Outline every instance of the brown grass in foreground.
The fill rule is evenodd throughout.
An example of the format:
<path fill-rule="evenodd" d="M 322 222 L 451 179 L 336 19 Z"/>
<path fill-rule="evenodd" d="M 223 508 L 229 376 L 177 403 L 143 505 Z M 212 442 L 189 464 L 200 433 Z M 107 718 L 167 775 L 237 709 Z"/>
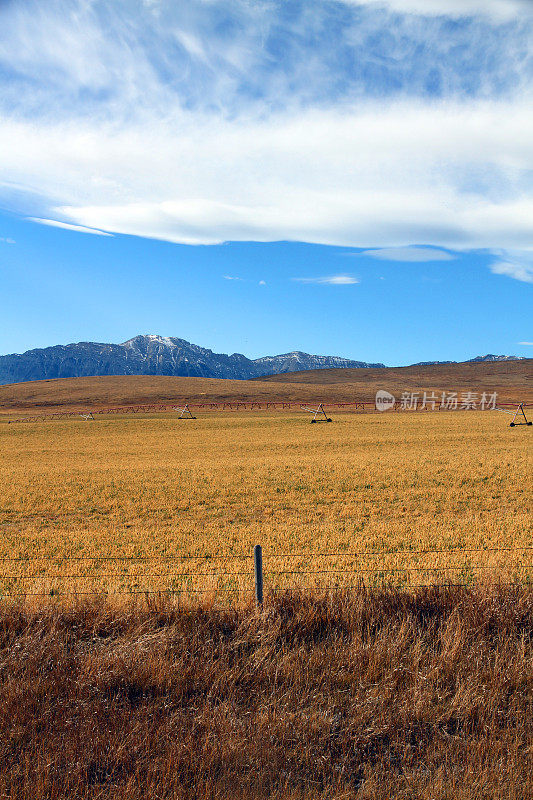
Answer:
<path fill-rule="evenodd" d="M 250 607 L 223 611 L 206 606 L 191 610 L 165 602 L 112 609 L 97 601 L 70 607 L 1 607 L 0 616 L 0 797 L 16 799 L 109 798 L 156 800 L 171 798 L 331 798 L 441 800 L 521 799 L 533 797 L 533 587 L 504 587 L 477 589 L 431 588 L 414 594 L 395 591 L 340 593 L 329 596 L 284 595 L 270 600 L 262 616 Z"/>

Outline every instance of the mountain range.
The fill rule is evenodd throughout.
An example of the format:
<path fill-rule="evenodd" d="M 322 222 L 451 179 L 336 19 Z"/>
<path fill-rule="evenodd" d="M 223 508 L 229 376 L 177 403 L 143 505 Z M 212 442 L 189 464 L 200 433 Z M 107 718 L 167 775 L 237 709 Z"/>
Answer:
<path fill-rule="evenodd" d="M 335 368 L 383 367 L 383 364 L 373 364 L 332 356 L 316 356 L 297 351 L 280 355 L 264 357 L 252 360 L 241 354 L 220 354 L 178 338 L 155 335 L 139 335 L 121 344 L 84 342 L 31 350 L 24 353 L 0 356 L 0 384 L 12 383 L 44 379 L 104 375 L 162 375 L 213 378 L 250 379 L 262 376 L 312 369 Z"/>
<path fill-rule="evenodd" d="M 335 356 L 324 356 L 312 355 L 298 351 L 272 356 L 266 356 L 252 360 L 241 354 L 220 354 L 178 338 L 150 334 L 137 336 L 121 344 L 83 342 L 31 350 L 24 353 L 0 356 L 0 385 L 37 380 L 102 375 L 161 375 L 248 380 L 259 377 L 299 371 L 334 368 L 383 368 L 385 364 L 356 361 Z M 516 356 L 498 356 L 489 354 L 471 359 L 472 362 L 487 361 L 518 360 Z M 449 362 L 423 362 L 426 364 L 453 363 Z"/>
<path fill-rule="evenodd" d="M 527 360 L 526 357 L 520 357 L 512 355 L 502 355 L 486 354 L 488 355 L 474 357 L 463 363 L 497 362 Z M 418 362 L 409 366 L 425 366 L 442 365 L 458 363 L 461 362 L 449 361 L 426 361 L 422 362 Z"/>

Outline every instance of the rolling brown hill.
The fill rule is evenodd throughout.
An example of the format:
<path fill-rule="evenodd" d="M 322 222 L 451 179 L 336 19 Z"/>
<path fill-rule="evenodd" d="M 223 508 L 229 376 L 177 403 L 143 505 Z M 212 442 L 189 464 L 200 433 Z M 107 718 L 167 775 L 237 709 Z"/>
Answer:
<path fill-rule="evenodd" d="M 425 366 L 414 366 L 379 369 L 368 368 L 354 369 L 335 369 L 304 371 L 260 378 L 263 383 L 289 383 L 293 385 L 320 385 L 326 393 L 330 394 L 333 388 L 338 395 L 355 393 L 361 399 L 372 400 L 377 389 L 385 389 L 399 396 L 402 391 L 430 390 L 439 391 L 497 391 L 501 400 L 533 401 L 533 358 L 519 361 L 462 363 Z"/>
<path fill-rule="evenodd" d="M 183 402 L 220 402 L 236 400 L 257 400 L 266 401 L 282 399 L 292 393 L 295 397 L 293 385 L 278 384 L 274 385 L 255 382 L 236 380 L 163 376 L 98 376 L 37 381 L 0 386 L 0 410 L 48 410 L 101 408 L 141 404 L 171 404 Z M 309 396 L 298 388 L 296 394 Z M 315 396 L 316 389 L 312 387 Z"/>
<path fill-rule="evenodd" d="M 250 381 L 159 376 L 109 376 L 46 380 L 0 386 L 0 413 L 4 416 L 10 412 L 52 411 L 72 409 L 96 409 L 126 405 L 156 403 L 160 404 L 237 401 L 301 401 L 322 400 L 331 402 L 372 401 L 378 389 L 385 389 L 398 396 L 406 390 L 497 392 L 500 402 L 533 402 L 533 359 L 523 361 L 478 363 L 375 369 L 336 369 L 291 373 Z"/>

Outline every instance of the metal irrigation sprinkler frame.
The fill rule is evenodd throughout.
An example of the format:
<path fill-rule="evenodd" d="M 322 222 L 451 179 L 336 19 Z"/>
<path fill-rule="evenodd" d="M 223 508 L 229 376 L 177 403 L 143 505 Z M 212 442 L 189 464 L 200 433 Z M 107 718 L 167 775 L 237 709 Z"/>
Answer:
<path fill-rule="evenodd" d="M 310 423 L 325 422 L 332 422 L 332 419 L 328 417 L 326 413 L 324 408 L 323 403 L 320 403 L 316 409 L 311 409 L 306 406 L 300 406 L 301 410 L 310 413 L 314 415 Z"/>
<path fill-rule="evenodd" d="M 506 409 L 498 408 L 493 409 L 504 413 L 513 415 L 513 419 L 510 423 L 510 427 L 513 427 L 521 425 L 525 425 L 529 426 L 533 425 L 533 422 L 527 420 L 525 413 L 524 407 L 524 403 L 520 403 L 517 408 L 514 412 Z M 515 422 L 516 418 L 520 415 L 523 417 L 523 421 Z"/>
<path fill-rule="evenodd" d="M 188 404 L 187 404 L 182 408 L 173 407 L 173 411 L 179 412 L 177 419 L 197 419 L 193 416 Z"/>

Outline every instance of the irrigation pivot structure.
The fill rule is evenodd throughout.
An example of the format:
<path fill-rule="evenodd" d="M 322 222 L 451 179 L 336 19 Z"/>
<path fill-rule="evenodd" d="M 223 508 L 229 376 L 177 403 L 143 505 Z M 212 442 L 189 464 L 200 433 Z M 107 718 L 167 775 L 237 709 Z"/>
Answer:
<path fill-rule="evenodd" d="M 321 402 L 317 408 L 311 408 L 300 401 L 290 401 L 240 400 L 213 402 L 209 400 L 199 400 L 186 405 L 182 408 L 164 404 L 156 403 L 94 408 L 89 412 L 66 410 L 47 413 L 36 412 L 30 416 L 7 420 L 8 423 L 23 423 L 48 422 L 65 419 L 80 418 L 87 420 L 96 420 L 98 416 L 107 415 L 119 416 L 128 414 L 179 413 L 177 419 L 196 419 L 193 415 L 190 406 L 201 411 L 216 412 L 291 411 L 302 410 L 314 415 L 312 422 L 333 421 L 327 415 Z M 526 411 L 532 408 L 533 404 L 523 402 L 516 407 L 516 401 L 512 403 L 503 402 L 495 409 L 513 415 L 512 428 L 516 425 L 533 424 L 526 419 Z M 344 412 L 349 411 L 367 413 L 375 413 L 375 403 L 364 401 L 341 401 L 329 400 L 328 406 Z M 400 403 L 396 402 L 393 410 L 399 412 L 403 410 Z M 405 413 L 415 413 L 415 409 Z M 515 421 L 518 416 L 522 421 Z M 501 406 L 509 406 L 512 408 L 505 408 Z M 316 401 L 309 401 L 314 405 Z"/>
<path fill-rule="evenodd" d="M 197 419 L 193 416 L 187 403 L 183 408 L 173 408 L 174 411 L 179 412 L 177 419 Z"/>
<path fill-rule="evenodd" d="M 325 411 L 324 407 L 321 402 L 316 409 L 311 409 L 305 406 L 301 406 L 302 410 L 314 415 L 310 423 L 323 422 L 330 422 L 333 420 L 328 417 Z"/>
<path fill-rule="evenodd" d="M 95 420 L 95 418 L 92 411 L 84 412 L 72 411 L 70 412 L 58 412 L 50 414 L 40 414 L 27 417 L 10 420 L 8 420 L 8 424 L 15 423 L 47 422 L 52 420 L 78 417 L 86 421 Z"/>
<path fill-rule="evenodd" d="M 510 423 L 510 427 L 514 427 L 518 425 L 524 425 L 531 426 L 533 423 L 527 419 L 524 408 L 524 403 L 520 403 L 514 412 L 510 410 L 499 408 L 494 409 L 502 412 L 513 415 L 513 419 Z M 517 422 L 517 418 L 521 419 Z"/>

